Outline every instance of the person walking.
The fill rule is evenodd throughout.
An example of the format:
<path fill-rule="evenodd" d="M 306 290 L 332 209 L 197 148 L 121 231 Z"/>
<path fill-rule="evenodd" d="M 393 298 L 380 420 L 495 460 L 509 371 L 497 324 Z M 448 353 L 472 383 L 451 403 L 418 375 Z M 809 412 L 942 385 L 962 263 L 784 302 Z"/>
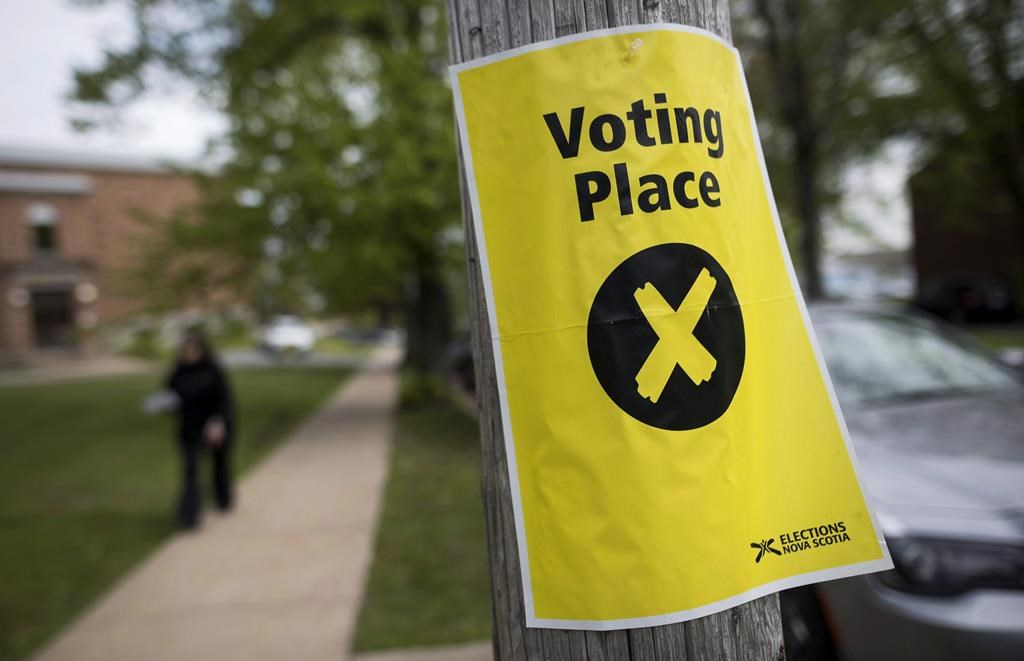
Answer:
<path fill-rule="evenodd" d="M 212 454 L 215 503 L 222 512 L 230 510 L 233 503 L 233 490 L 230 458 L 232 449 L 235 421 L 233 397 L 227 376 L 220 366 L 205 336 L 199 330 L 187 332 L 182 342 L 177 362 L 167 381 L 167 388 L 178 397 L 178 439 L 183 465 L 183 485 L 177 512 L 178 524 L 187 530 L 197 527 L 200 520 L 201 498 L 198 473 L 201 454 L 206 450 Z"/>

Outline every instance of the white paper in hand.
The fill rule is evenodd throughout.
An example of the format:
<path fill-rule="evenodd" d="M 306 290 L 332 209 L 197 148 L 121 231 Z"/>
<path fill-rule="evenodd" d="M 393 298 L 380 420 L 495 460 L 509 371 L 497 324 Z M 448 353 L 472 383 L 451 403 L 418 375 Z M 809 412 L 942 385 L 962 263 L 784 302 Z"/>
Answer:
<path fill-rule="evenodd" d="M 147 414 L 154 415 L 176 411 L 180 405 L 180 398 L 173 390 L 162 390 L 146 397 L 142 403 L 142 410 Z"/>

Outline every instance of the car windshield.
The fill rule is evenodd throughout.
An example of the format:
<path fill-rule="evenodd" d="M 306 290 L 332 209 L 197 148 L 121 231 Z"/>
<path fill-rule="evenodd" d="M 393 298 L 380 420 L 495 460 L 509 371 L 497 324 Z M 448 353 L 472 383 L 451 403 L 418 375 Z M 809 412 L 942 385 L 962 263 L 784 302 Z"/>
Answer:
<path fill-rule="evenodd" d="M 1002 389 L 1014 387 L 1015 380 L 1006 370 L 980 352 L 960 344 L 938 332 L 931 324 L 905 316 L 877 314 L 839 314 L 815 320 L 815 329 L 838 397 L 843 404 L 862 404 L 896 399 L 919 398 Z"/>

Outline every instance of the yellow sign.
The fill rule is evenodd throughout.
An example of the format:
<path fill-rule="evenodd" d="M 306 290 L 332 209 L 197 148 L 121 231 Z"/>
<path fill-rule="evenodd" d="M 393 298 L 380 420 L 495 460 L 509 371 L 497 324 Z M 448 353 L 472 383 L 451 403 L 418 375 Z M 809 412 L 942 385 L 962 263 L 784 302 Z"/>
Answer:
<path fill-rule="evenodd" d="M 889 555 L 859 484 L 851 446 L 797 287 L 771 194 L 738 53 L 712 34 L 671 24 L 609 30 L 542 43 L 453 67 L 452 79 L 487 297 L 518 534 L 528 626 L 603 629 L 649 626 L 702 617 L 783 588 L 890 568 Z"/>

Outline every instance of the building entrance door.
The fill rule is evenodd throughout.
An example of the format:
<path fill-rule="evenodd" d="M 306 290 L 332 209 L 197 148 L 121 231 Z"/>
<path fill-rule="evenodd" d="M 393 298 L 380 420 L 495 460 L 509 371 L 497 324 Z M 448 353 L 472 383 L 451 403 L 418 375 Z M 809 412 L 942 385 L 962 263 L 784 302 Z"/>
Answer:
<path fill-rule="evenodd" d="M 32 292 L 32 312 L 35 343 L 38 348 L 67 347 L 74 345 L 75 337 L 73 299 L 70 291 L 56 291 Z"/>

